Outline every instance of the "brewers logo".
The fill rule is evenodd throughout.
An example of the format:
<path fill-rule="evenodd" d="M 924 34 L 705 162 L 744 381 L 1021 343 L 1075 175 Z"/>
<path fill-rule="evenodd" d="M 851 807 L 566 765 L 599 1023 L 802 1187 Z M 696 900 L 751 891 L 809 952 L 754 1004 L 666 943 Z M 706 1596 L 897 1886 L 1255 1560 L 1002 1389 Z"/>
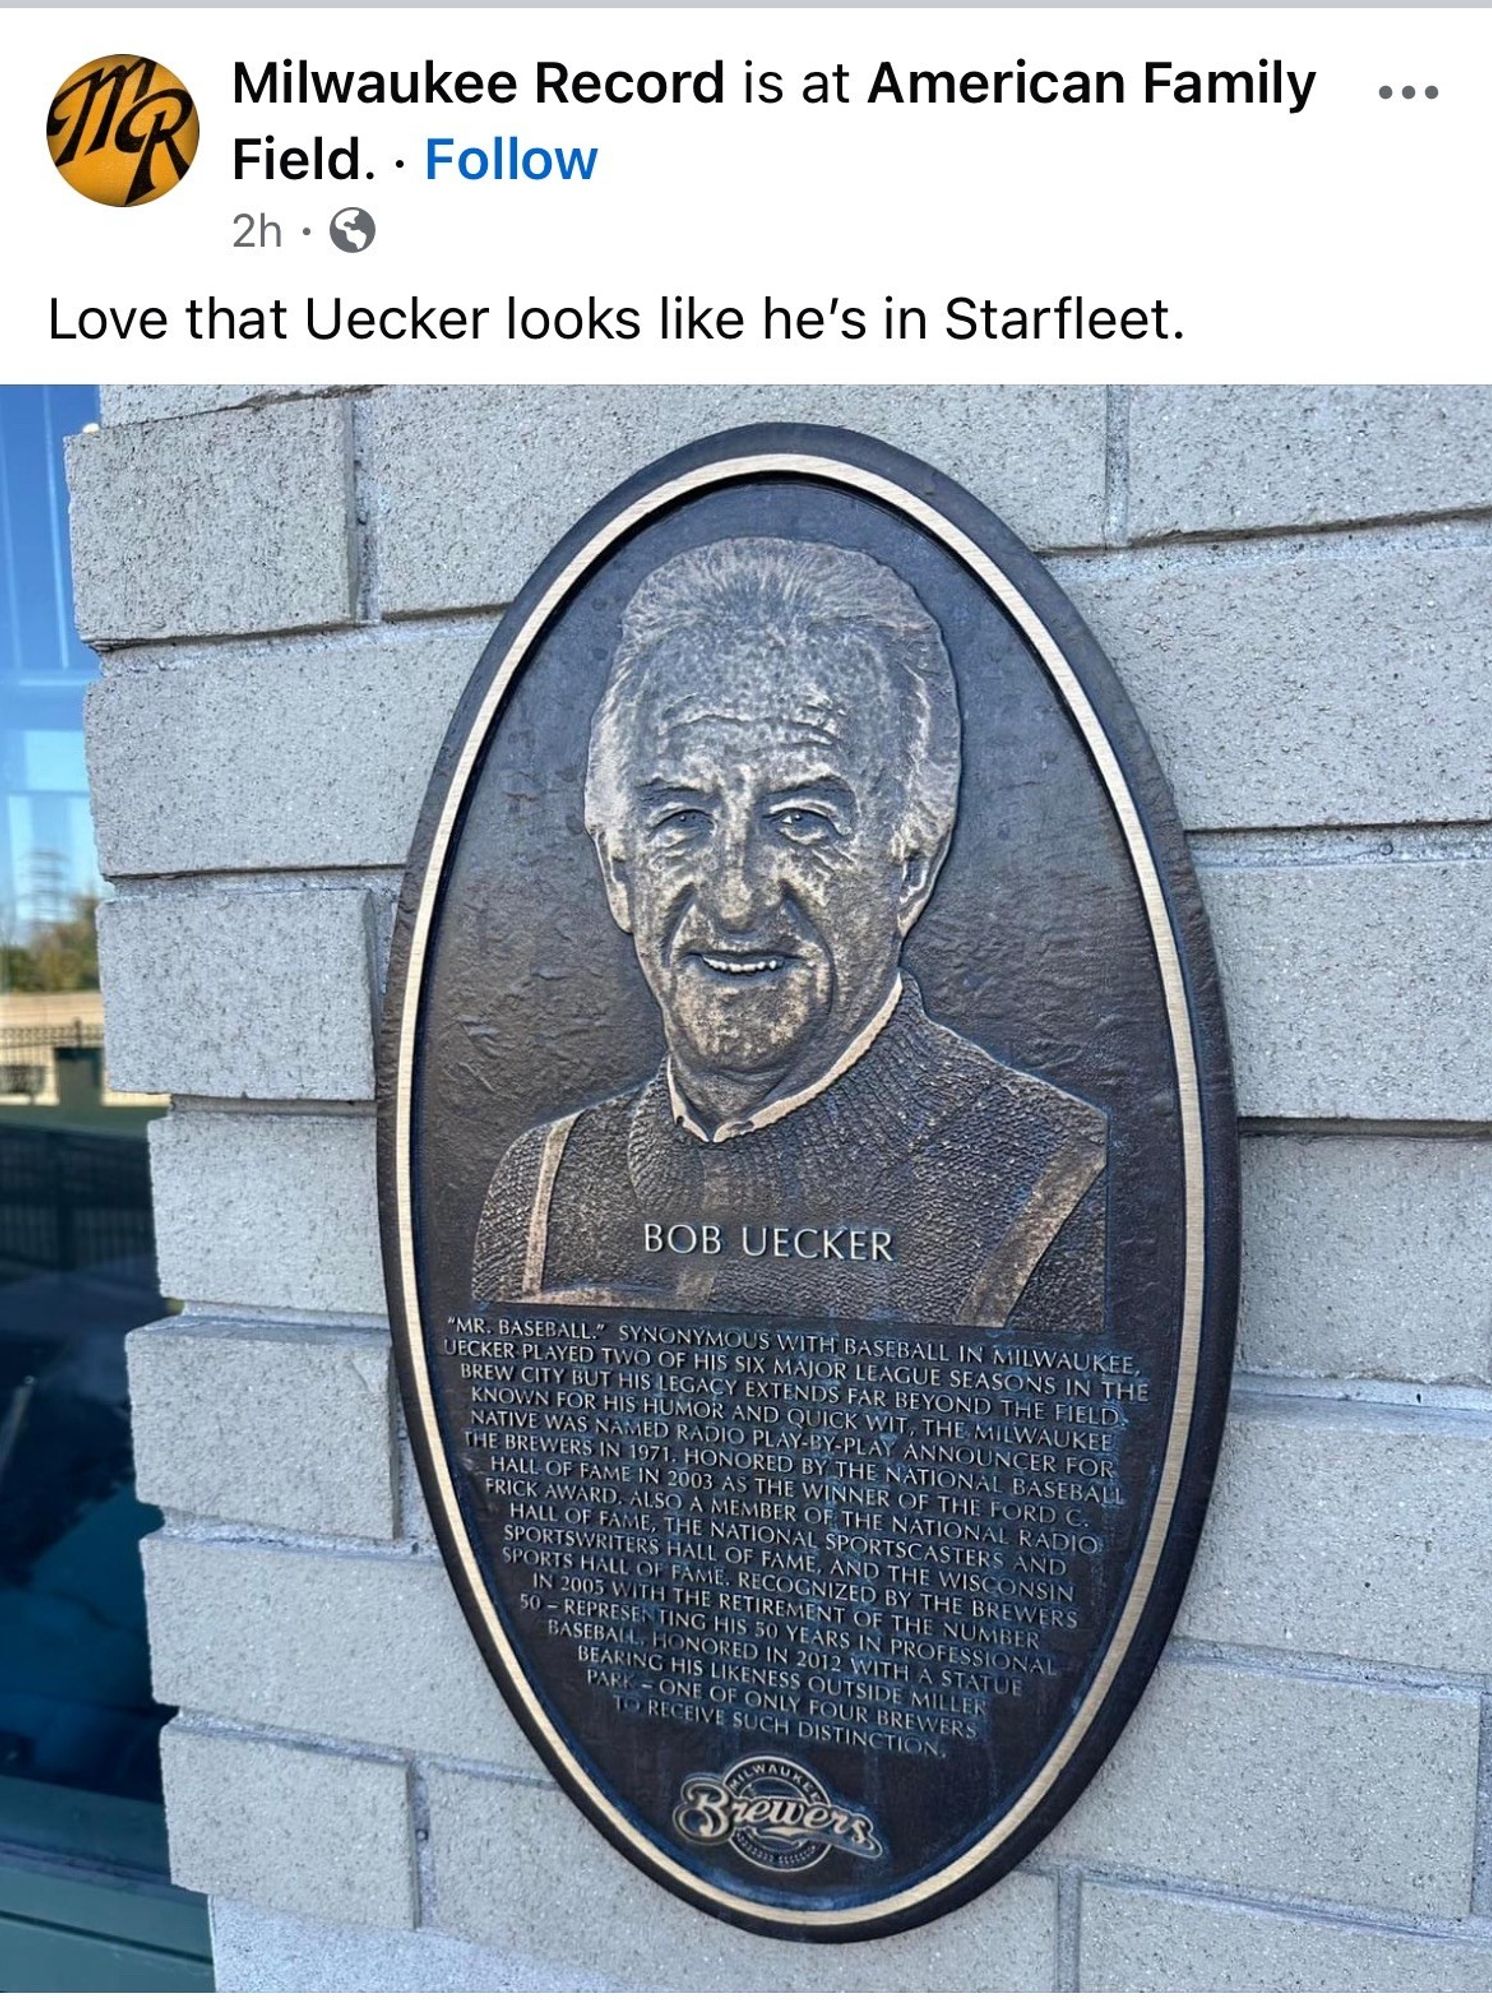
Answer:
<path fill-rule="evenodd" d="M 131 55 L 108 55 L 80 66 L 60 85 L 51 102 L 47 123 L 48 146 L 55 166 L 70 186 L 93 201 L 110 206 L 139 207 L 171 191 L 189 170 L 199 141 L 199 121 L 193 97 L 178 77 L 152 59 Z"/>
<path fill-rule="evenodd" d="M 684 1779 L 674 1817 L 675 1830 L 691 1841 L 702 1845 L 727 1844 L 744 1859 L 773 1873 L 798 1872 L 814 1867 L 834 1848 L 865 1859 L 879 1859 L 884 1851 L 870 1814 L 835 1802 L 819 1780 L 795 1760 L 775 1755 L 756 1755 L 739 1760 L 721 1775 L 697 1773 Z"/>

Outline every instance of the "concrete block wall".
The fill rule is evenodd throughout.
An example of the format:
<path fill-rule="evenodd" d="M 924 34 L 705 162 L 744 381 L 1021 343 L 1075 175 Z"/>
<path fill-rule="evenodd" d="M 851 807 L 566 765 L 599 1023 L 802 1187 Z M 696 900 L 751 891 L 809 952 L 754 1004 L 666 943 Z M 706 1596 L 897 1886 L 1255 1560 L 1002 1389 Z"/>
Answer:
<path fill-rule="evenodd" d="M 1467 1989 L 1492 1980 L 1492 625 L 1492 391 L 1430 389 L 272 389 L 107 389 L 102 432 L 77 439 L 71 460 L 79 618 L 106 661 L 88 716 L 100 853 L 115 887 L 101 927 L 109 1057 L 116 1082 L 174 1097 L 152 1145 L 163 1285 L 187 1310 L 131 1342 L 141 1487 L 167 1514 L 146 1553 L 157 1692 L 180 1709 L 163 1751 L 175 1872 L 214 1899 L 219 1984 L 228 1989 L 568 1988 Z M 1000 1887 L 949 1919 L 881 1945 L 800 1948 L 746 1937 L 667 1898 L 611 1852 L 549 1783 L 488 1680 L 434 1551 L 395 1405 L 377 1261 L 371 1036 L 398 873 L 436 744 L 499 609 L 549 542 L 621 476 L 688 436 L 767 416 L 842 421 L 913 449 L 964 481 L 1046 557 L 1115 660 L 1170 772 L 1217 930 L 1244 1111 L 1245 1281 L 1238 1380 L 1215 1508 L 1169 1654 L 1108 1766 L 1048 1843 Z"/>

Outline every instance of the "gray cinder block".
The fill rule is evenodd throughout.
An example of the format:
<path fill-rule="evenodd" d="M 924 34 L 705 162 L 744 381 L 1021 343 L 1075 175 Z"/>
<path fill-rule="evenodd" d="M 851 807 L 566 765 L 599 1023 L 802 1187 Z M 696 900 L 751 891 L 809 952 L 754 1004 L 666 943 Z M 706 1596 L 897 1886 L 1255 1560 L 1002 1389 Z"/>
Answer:
<path fill-rule="evenodd" d="M 251 402 L 287 400 L 301 394 L 324 393 L 319 385 L 129 384 L 101 386 L 99 391 L 102 421 L 111 424 L 150 422 L 238 406 Z"/>
<path fill-rule="evenodd" d="M 371 898 L 358 889 L 244 890 L 136 894 L 101 904 L 98 920 L 108 1076 L 115 1089 L 222 1097 L 358 1100 L 372 1097 L 374 979 Z"/>
<path fill-rule="evenodd" d="M 1288 1135 L 1249 1135 L 1243 1145 L 1243 1275 L 1239 1359 L 1249 1370 L 1413 1381 L 1488 1382 L 1492 1372 L 1492 1142 L 1484 1139 L 1400 1138 L 1383 1135 Z"/>
<path fill-rule="evenodd" d="M 200 1305 L 233 1305 L 333 1313 L 383 1314 L 386 1305 L 379 1248 L 374 1123 L 370 1116 L 177 1111 L 151 1125 L 151 1162 L 161 1289 L 168 1295 Z"/>
<path fill-rule="evenodd" d="M 1178 1632 L 1215 1641 L 1481 1675 L 1492 1658 L 1492 1593 L 1467 1587 L 1470 1578 L 1492 1575 L 1492 1416 L 1417 1420 L 1413 1412 L 1341 1406 L 1324 1400 L 1250 1399 L 1230 1415 L 1214 1496 L 1197 1563 L 1177 1624 Z"/>
<path fill-rule="evenodd" d="M 1062 566 L 1062 581 L 1117 665 L 1168 773 L 1186 826 L 1210 829 L 1456 821 L 1482 819 L 1492 792 L 1492 551 L 1477 546 L 1409 551 L 1366 543 L 1347 550 L 1320 539 L 1276 553 L 1160 552 L 1123 570 L 1079 564 Z"/>
<path fill-rule="evenodd" d="M 163 1734 L 160 1751 L 168 1808 L 173 1879 L 184 1886 L 346 1922 L 412 1924 L 416 1918 L 413 1834 L 404 1764 L 344 1756 L 234 1735 L 200 1732 L 173 1723 Z"/>
<path fill-rule="evenodd" d="M 1104 390 L 1054 387 L 571 387 L 520 387 L 388 389 L 371 397 L 371 464 L 379 529 L 380 591 L 386 613 L 505 603 L 558 536 L 620 481 L 664 452 L 701 436 L 757 421 L 796 420 L 854 427 L 927 458 L 988 502 L 1034 547 L 1097 546 L 1103 535 L 1106 442 Z"/>
<path fill-rule="evenodd" d="M 679 1986 L 711 1991 L 974 1990 L 1049 1990 L 1055 1982 L 1055 1882 L 1027 1874 L 1012 1874 L 976 1902 L 930 1926 L 867 1945 L 797 1944 L 755 1937 L 695 1910 L 658 1887 L 616 1852 L 560 1794 L 435 1767 L 427 1775 L 436 1928 L 498 1947 L 505 1957 L 546 1962 L 572 1984 L 645 1989 Z"/>
<path fill-rule="evenodd" d="M 1465 1916 L 1470 1903 L 1478 1744 L 1478 1706 L 1475 1696 L 1408 1692 L 1335 1680 L 1172 1661 L 1161 1666 L 1119 1742 L 1087 1791 L 1036 1854 L 1040 1860 L 1076 1859 L 1114 1869 L 1133 1868 L 1252 1891 L 1428 1915 Z M 1392 1810 L 1364 1805 L 1387 1794 Z"/>
<path fill-rule="evenodd" d="M 118 655 L 107 676 L 89 689 L 87 729 L 92 802 L 101 866 L 109 876 L 331 866 L 403 865 L 435 757 L 459 696 L 481 653 L 486 629 L 468 626 L 440 633 L 390 631 L 322 636 L 290 646 L 284 642 Z"/>
<path fill-rule="evenodd" d="M 414 1931 L 328 1923 L 214 1896 L 211 1909 L 214 1972 L 220 1993 L 496 1993 L 569 1989 L 570 1982 L 551 1960 L 526 1961 L 424 1928 Z"/>
<path fill-rule="evenodd" d="M 72 555 L 77 624 L 84 639 L 103 646 L 152 638 L 278 630 L 349 622 L 354 615 L 356 586 L 352 548 L 352 449 L 348 405 L 307 399 L 256 410 L 216 411 L 156 424 L 110 426 L 69 440 L 67 459 L 72 498 Z"/>
<path fill-rule="evenodd" d="M 1200 880 L 1216 942 L 1228 1008 L 1240 1113 L 1265 1117 L 1474 1121 L 1492 1117 L 1492 1068 L 1485 1056 L 1492 1039 L 1492 862 L 1471 861 L 1205 867 Z"/>
<path fill-rule="evenodd" d="M 1382 520 L 1486 508 L 1486 461 L 1492 448 L 1492 387 L 1336 386 L 1143 387 L 1132 390 L 1129 420 L 1129 533 L 1134 537 Z"/>
<path fill-rule="evenodd" d="M 1364 1992 L 1485 1992 L 1492 1981 L 1492 1938 L 1425 1935 L 1168 1894 L 1156 1890 L 1113 1883 L 1085 1882 L 1081 1906 L 1081 1991 Z"/>
<path fill-rule="evenodd" d="M 154 1682 L 159 1699 L 229 1721 L 481 1762 L 534 1777 L 543 1769 L 507 1708 L 470 1634 L 450 1583 L 440 1563 L 396 1555 L 307 1552 L 157 1535 L 144 1544 Z"/>
<path fill-rule="evenodd" d="M 389 1539 L 395 1534 L 397 1497 L 393 1448 L 391 1359 L 386 1338 L 377 1333 L 178 1318 L 134 1331 L 129 1340 L 132 1440 L 139 1496 L 174 1511 L 312 1533 Z"/>

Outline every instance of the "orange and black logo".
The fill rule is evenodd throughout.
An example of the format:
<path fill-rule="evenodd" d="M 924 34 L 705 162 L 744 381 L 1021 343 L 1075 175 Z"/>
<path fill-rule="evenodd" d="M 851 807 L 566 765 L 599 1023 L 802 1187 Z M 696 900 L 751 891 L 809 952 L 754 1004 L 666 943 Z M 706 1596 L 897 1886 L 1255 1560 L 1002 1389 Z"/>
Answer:
<path fill-rule="evenodd" d="M 139 207 L 171 191 L 186 174 L 196 153 L 200 125 L 193 97 L 181 80 L 156 61 L 133 55 L 109 55 L 79 66 L 61 85 L 51 101 L 47 123 L 48 146 L 55 166 L 70 186 L 93 201 L 112 206 Z"/>

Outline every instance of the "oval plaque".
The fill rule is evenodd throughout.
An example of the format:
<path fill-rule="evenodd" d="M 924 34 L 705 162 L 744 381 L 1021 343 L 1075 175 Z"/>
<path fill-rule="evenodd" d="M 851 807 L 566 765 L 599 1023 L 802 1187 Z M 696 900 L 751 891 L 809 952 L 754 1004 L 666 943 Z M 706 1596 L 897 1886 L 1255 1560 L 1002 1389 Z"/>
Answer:
<path fill-rule="evenodd" d="M 985 508 L 917 460 L 843 431 L 769 425 L 700 442 L 642 472 L 569 532 L 503 617 L 451 729 L 430 790 L 399 911 L 381 1062 L 382 1207 L 388 1284 L 408 1418 L 431 1515 L 471 1626 L 522 1727 L 575 1803 L 637 1865 L 692 1903 L 752 1930 L 810 1940 L 869 1937 L 929 1920 L 1000 1877 L 1049 1830 L 1102 1762 L 1147 1681 L 1181 1594 L 1210 1488 L 1230 1365 L 1236 1272 L 1236 1142 L 1224 1023 L 1203 910 L 1168 790 L 1115 675 L 1051 576 Z"/>

